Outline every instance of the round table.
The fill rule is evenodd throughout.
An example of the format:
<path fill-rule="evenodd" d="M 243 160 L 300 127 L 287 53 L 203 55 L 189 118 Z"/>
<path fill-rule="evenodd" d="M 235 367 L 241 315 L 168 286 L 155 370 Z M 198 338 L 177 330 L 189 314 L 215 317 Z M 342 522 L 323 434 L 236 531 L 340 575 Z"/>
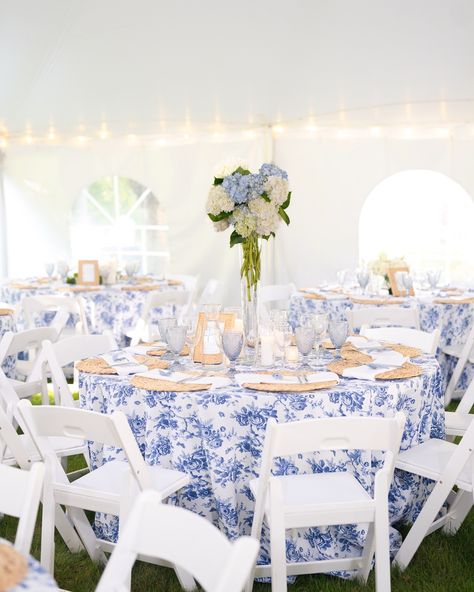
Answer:
<path fill-rule="evenodd" d="M 369 381 L 342 379 L 334 388 L 306 393 L 274 393 L 256 392 L 236 386 L 201 392 L 156 392 L 137 389 L 131 385 L 129 378 L 80 373 L 79 384 L 81 407 L 109 414 L 118 409 L 126 414 L 144 457 L 150 465 L 158 464 L 184 471 L 191 476 L 191 483 L 176 495 L 174 502 L 206 517 L 231 539 L 250 533 L 254 503 L 249 487 L 249 481 L 258 475 L 267 421 L 270 417 L 285 422 L 324 416 L 358 415 L 371 416 L 391 416 L 398 411 L 405 412 L 407 420 L 401 449 L 406 449 L 431 437 L 444 438 L 443 392 L 440 368 L 435 358 L 425 357 L 416 361 L 422 364 L 424 372 L 419 378 L 391 381 Z M 298 561 L 359 554 L 366 534 L 362 527 L 345 525 L 320 529 L 314 528 L 288 532 L 287 555 Z M 274 468 L 275 474 L 328 471 L 346 469 L 355 473 L 369 492 L 373 485 L 374 468 L 380 460 L 379 454 L 354 451 L 347 453 L 317 453 L 278 460 Z M 429 491 L 430 483 L 405 473 L 396 472 L 390 495 L 390 522 L 412 521 L 419 511 Z M 96 521 L 97 535 L 114 539 L 118 531 L 118 519 L 98 514 Z M 121 455 L 115 450 L 93 445 L 90 452 L 93 468 Z M 264 529 L 260 562 L 268 564 L 269 552 L 268 534 Z M 400 541 L 400 534 L 393 528 L 391 534 L 392 549 L 396 549 Z"/>
<path fill-rule="evenodd" d="M 101 334 L 105 331 L 111 331 L 119 345 L 126 345 L 127 339 L 126 334 L 135 328 L 141 313 L 143 305 L 150 291 L 146 288 L 146 284 L 119 283 L 112 286 L 97 286 L 97 290 L 89 287 L 72 286 L 50 282 L 26 282 L 22 283 L 5 283 L 0 286 L 0 301 L 4 301 L 14 305 L 18 304 L 24 297 L 44 295 L 80 296 L 84 302 L 87 321 L 91 333 Z M 177 313 L 174 305 L 155 308 L 152 312 L 152 323 L 161 316 L 171 316 Z M 183 289 L 184 284 L 177 284 L 169 285 L 166 280 L 151 280 L 150 284 L 159 286 L 159 289 Z M 37 326 L 49 325 L 54 313 L 45 313 L 37 317 Z M 74 326 L 79 319 L 71 318 L 68 325 Z"/>
<path fill-rule="evenodd" d="M 458 359 L 443 353 L 442 348 L 447 346 L 463 344 L 466 340 L 474 319 L 474 304 L 442 304 L 434 302 L 438 297 L 425 295 L 406 298 L 392 298 L 391 301 L 400 306 L 418 308 L 420 317 L 420 328 L 428 333 L 440 328 L 440 343 L 437 358 L 443 371 L 444 383 L 444 388 L 446 388 Z M 330 320 L 345 318 L 345 310 L 375 305 L 353 303 L 349 296 L 329 294 L 326 300 L 318 300 L 309 298 L 299 291 L 291 297 L 289 307 L 289 322 L 293 327 L 298 325 L 299 319 L 304 313 L 326 313 Z M 468 362 L 458 385 L 458 389 L 464 391 L 474 375 L 474 365 Z M 360 294 L 355 298 L 361 298 Z"/>
<path fill-rule="evenodd" d="M 0 340 L 6 332 L 16 332 L 16 324 L 15 319 L 13 313 L 9 314 L 0 314 Z M 15 378 L 15 356 L 8 356 L 4 361 L 1 366 L 4 373 L 10 378 Z"/>

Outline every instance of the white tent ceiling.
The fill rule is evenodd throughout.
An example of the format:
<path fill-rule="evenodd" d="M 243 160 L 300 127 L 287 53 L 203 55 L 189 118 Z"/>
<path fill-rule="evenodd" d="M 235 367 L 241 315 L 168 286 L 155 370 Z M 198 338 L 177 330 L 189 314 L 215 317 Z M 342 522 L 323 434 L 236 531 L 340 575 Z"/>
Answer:
<path fill-rule="evenodd" d="M 141 133 L 159 130 L 160 123 L 250 125 L 313 118 L 327 123 L 368 124 L 415 120 L 473 121 L 474 117 L 474 2 L 468 0 L 242 0 L 238 2 L 227 0 L 0 0 L 0 122 L 11 135 L 24 133 L 26 127 L 39 132 L 51 125 L 62 131 L 74 133 L 80 125 L 94 127 L 105 121 L 111 129 Z"/>

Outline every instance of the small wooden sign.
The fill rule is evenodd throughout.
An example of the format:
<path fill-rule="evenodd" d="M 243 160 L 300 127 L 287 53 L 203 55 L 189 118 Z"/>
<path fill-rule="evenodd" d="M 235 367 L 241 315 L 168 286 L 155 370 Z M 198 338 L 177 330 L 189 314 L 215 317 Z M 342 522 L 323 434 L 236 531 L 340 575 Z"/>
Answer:
<path fill-rule="evenodd" d="M 78 263 L 78 277 L 77 282 L 79 285 L 92 286 L 96 286 L 100 284 L 99 265 L 97 260 L 80 260 Z"/>
<path fill-rule="evenodd" d="M 389 268 L 387 273 L 388 275 L 390 286 L 393 296 L 404 296 L 407 294 L 407 290 L 403 284 L 401 275 L 399 274 L 405 273 L 409 273 L 409 267 L 398 267 L 396 268 Z M 409 292 L 409 296 L 414 296 L 414 291 L 413 286 Z"/>
<path fill-rule="evenodd" d="M 193 361 L 196 362 L 211 365 L 217 365 L 223 363 L 223 356 L 222 352 L 214 353 L 204 353 L 204 337 L 207 326 L 207 323 L 205 313 L 200 312 L 196 329 L 195 344 L 193 354 Z M 219 313 L 218 318 L 218 325 L 224 325 L 224 330 L 230 330 L 234 327 L 235 321 L 235 313 Z"/>

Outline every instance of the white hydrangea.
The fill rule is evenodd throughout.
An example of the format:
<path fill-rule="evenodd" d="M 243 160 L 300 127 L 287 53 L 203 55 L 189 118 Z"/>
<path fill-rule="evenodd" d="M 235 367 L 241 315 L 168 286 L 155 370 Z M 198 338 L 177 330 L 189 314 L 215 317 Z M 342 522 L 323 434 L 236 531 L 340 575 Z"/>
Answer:
<path fill-rule="evenodd" d="M 269 176 L 266 182 L 264 187 L 266 192 L 268 196 L 272 201 L 275 205 L 280 206 L 285 202 L 288 196 L 289 188 L 288 180 L 282 178 L 277 176 Z"/>
<path fill-rule="evenodd" d="M 226 230 L 229 226 L 229 222 L 228 218 L 215 222 L 213 222 L 213 225 L 216 232 L 221 232 Z"/>
<path fill-rule="evenodd" d="M 234 226 L 237 233 L 244 238 L 246 238 L 252 234 L 257 228 L 257 221 L 255 216 L 251 213 L 247 207 L 239 207 L 234 210 L 232 217 L 232 222 Z"/>
<path fill-rule="evenodd" d="M 226 162 L 221 164 L 217 166 L 214 172 L 214 176 L 217 178 L 223 178 L 233 173 L 236 169 L 240 167 L 247 170 L 249 169 L 248 164 L 241 160 L 236 159 L 236 160 Z"/>
<path fill-rule="evenodd" d="M 261 236 L 268 236 L 272 232 L 276 232 L 280 219 L 277 208 L 275 206 L 272 202 L 268 202 L 262 198 L 258 198 L 249 202 L 249 211 L 256 216 L 256 231 Z"/>
<path fill-rule="evenodd" d="M 208 196 L 206 207 L 206 212 L 213 215 L 217 215 L 223 212 L 229 212 L 233 211 L 235 204 L 221 185 L 213 185 L 210 190 Z"/>

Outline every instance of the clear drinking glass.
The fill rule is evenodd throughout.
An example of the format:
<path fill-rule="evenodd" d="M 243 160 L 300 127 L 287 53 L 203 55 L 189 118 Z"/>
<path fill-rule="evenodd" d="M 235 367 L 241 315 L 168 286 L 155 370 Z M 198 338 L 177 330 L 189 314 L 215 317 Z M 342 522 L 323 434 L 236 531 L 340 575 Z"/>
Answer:
<path fill-rule="evenodd" d="M 314 344 L 315 338 L 315 332 L 313 326 L 300 326 L 295 329 L 296 344 L 299 352 L 302 356 L 302 362 L 301 367 L 309 367 L 308 361 L 308 357 L 312 350 Z"/>
<path fill-rule="evenodd" d="M 348 334 L 348 322 L 344 320 L 337 321 L 333 321 L 329 322 L 328 329 L 330 339 L 333 345 L 336 349 L 335 356 L 337 358 L 341 357 L 340 349 L 345 342 L 347 338 Z"/>
<path fill-rule="evenodd" d="M 427 273 L 427 279 L 429 284 L 432 291 L 432 292 L 436 292 L 435 291 L 440 279 L 440 271 L 438 270 L 429 270 Z"/>
<path fill-rule="evenodd" d="M 230 361 L 228 374 L 231 375 L 235 374 L 236 366 L 236 362 L 242 350 L 243 344 L 243 333 L 240 331 L 230 331 L 224 331 L 222 334 L 222 345 L 223 351 L 226 356 Z"/>
<path fill-rule="evenodd" d="M 176 317 L 160 317 L 157 322 L 160 338 L 163 342 L 168 343 L 167 331 L 169 327 L 177 326 L 177 321 Z"/>
<path fill-rule="evenodd" d="M 407 295 L 410 295 L 410 293 L 413 287 L 413 278 L 410 274 L 406 273 L 403 277 L 403 283 L 407 293 Z"/>
<path fill-rule="evenodd" d="M 49 262 L 45 264 L 45 270 L 49 278 L 51 278 L 54 272 L 55 266 L 55 264 L 50 262 Z"/>
<path fill-rule="evenodd" d="M 63 283 L 65 283 L 69 270 L 69 266 L 67 262 L 62 260 L 58 261 L 56 266 L 58 274 L 59 274 L 61 279 Z"/>
<path fill-rule="evenodd" d="M 186 327 L 181 325 L 182 326 L 175 326 L 168 326 L 166 333 L 167 337 L 167 342 L 170 349 L 174 355 L 173 358 L 173 365 L 180 365 L 180 355 L 184 347 L 186 339 Z"/>
<path fill-rule="evenodd" d="M 370 273 L 367 269 L 362 269 L 357 272 L 356 277 L 362 292 L 364 294 L 370 279 Z"/>
<path fill-rule="evenodd" d="M 315 335 L 315 341 L 316 351 L 315 364 L 319 366 L 324 364 L 324 362 L 321 358 L 320 351 L 322 340 L 326 333 L 328 326 L 328 318 L 326 314 L 314 314 L 312 317 L 312 325 L 314 329 Z"/>

